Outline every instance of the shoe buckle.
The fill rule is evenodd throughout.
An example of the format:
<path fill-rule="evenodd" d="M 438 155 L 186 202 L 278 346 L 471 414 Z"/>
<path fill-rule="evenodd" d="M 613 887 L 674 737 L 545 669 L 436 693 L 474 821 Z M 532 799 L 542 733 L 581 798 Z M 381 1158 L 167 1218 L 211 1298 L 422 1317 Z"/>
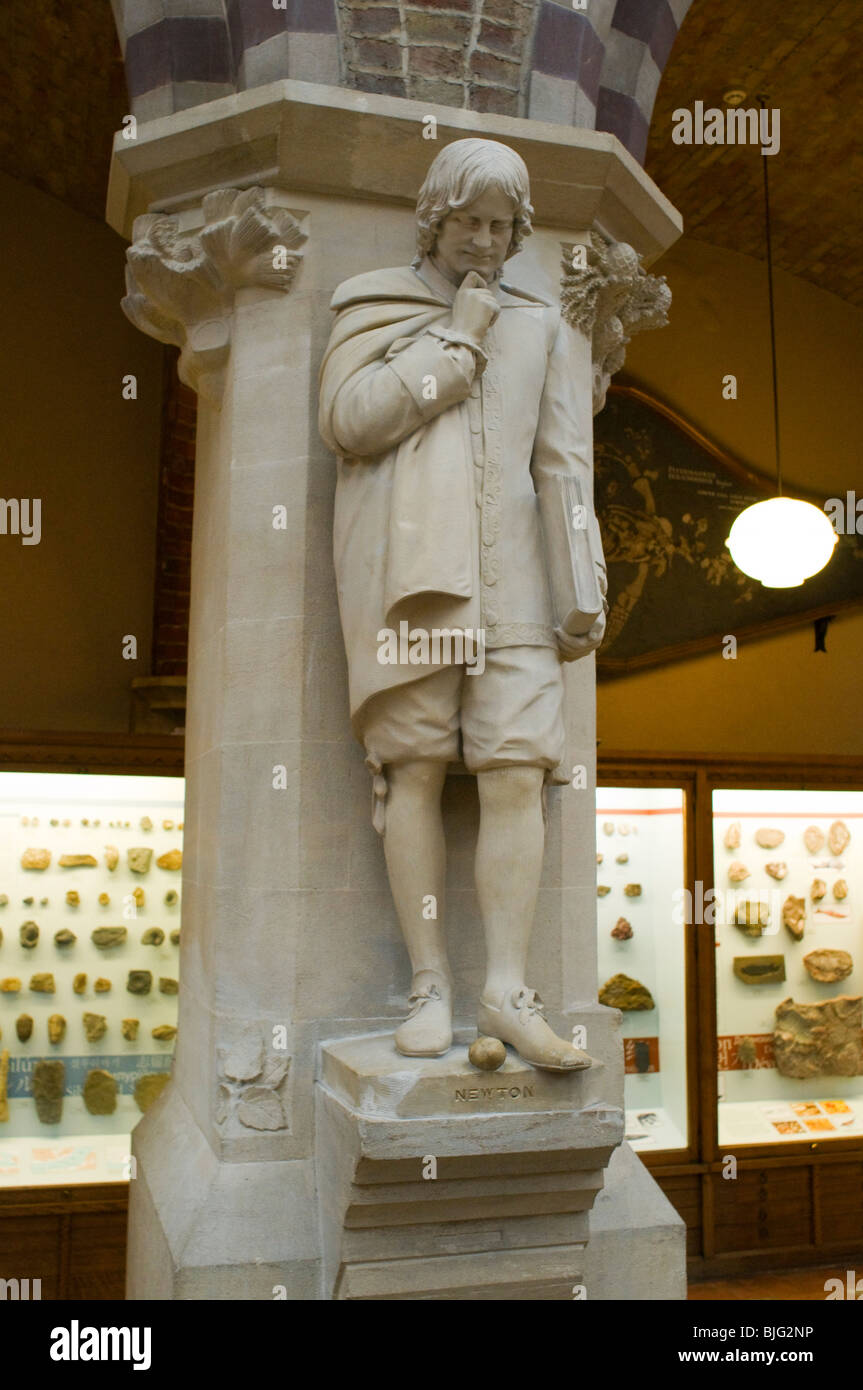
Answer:
<path fill-rule="evenodd" d="M 409 996 L 408 1001 L 411 1007 L 408 1017 L 411 1018 L 417 1015 L 426 1003 L 440 1000 L 442 996 L 438 988 L 434 983 L 425 988 L 414 992 Z"/>

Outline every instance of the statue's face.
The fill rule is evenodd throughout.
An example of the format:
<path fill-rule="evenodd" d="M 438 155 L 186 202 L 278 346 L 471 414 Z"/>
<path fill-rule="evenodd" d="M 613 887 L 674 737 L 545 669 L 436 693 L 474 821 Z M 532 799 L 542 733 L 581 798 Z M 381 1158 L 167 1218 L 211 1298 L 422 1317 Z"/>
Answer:
<path fill-rule="evenodd" d="M 490 281 L 503 265 L 512 239 L 515 207 L 513 200 L 500 190 L 489 188 L 473 202 L 447 216 L 440 226 L 433 255 L 459 281 L 472 269 Z"/>

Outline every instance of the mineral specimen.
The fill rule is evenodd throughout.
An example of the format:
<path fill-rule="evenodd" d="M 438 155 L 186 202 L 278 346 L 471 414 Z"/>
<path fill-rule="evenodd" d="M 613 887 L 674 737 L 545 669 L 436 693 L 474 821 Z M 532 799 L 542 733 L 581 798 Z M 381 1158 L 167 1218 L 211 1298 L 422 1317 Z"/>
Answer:
<path fill-rule="evenodd" d="M 603 831 L 605 835 L 610 836 L 614 834 L 614 823 L 608 822 L 603 823 Z"/>
<path fill-rule="evenodd" d="M 102 891 L 98 896 L 98 903 L 102 906 L 106 906 L 110 904 L 110 895 L 106 892 Z"/>
<path fill-rule="evenodd" d="M 87 984 L 87 973 L 79 973 L 74 976 L 73 983 L 73 991 L 77 994 L 81 994 L 85 992 Z"/>
<path fill-rule="evenodd" d="M 746 866 L 739 861 L 733 861 L 728 868 L 728 877 L 733 882 L 741 882 L 750 876 L 750 872 Z"/>
<path fill-rule="evenodd" d="M 146 897 L 145 891 L 139 886 L 132 889 L 132 897 L 135 904 L 136 908 L 141 908 L 145 907 Z"/>
<path fill-rule="evenodd" d="M 176 1026 L 170 1025 L 159 1025 L 151 1030 L 151 1035 L 154 1039 L 162 1041 L 168 1041 L 172 1040 L 176 1037 L 177 1031 Z"/>
<path fill-rule="evenodd" d="M 597 866 L 601 865 L 605 856 L 601 853 L 596 853 L 596 862 Z"/>
<path fill-rule="evenodd" d="M 103 927 L 92 930 L 91 940 L 98 949 L 108 949 L 123 944 L 127 937 L 127 928 L 123 926 Z"/>
<path fill-rule="evenodd" d="M 840 996 L 815 1004 L 801 1004 L 790 998 L 782 1002 L 776 1009 L 776 1023 L 773 1039 L 775 1063 L 780 1075 L 804 1079 L 821 1075 L 842 1076 L 856 1076 L 863 1073 L 863 998 L 859 996 Z"/>
<path fill-rule="evenodd" d="M 734 916 L 734 923 L 749 937 L 759 937 L 762 933 L 763 928 L 769 924 L 769 909 L 767 904 L 757 900 L 746 900 L 737 904 Z"/>
<path fill-rule="evenodd" d="M 151 831 L 153 828 L 153 823 L 150 817 L 145 815 L 141 818 L 140 825 L 140 830 L 147 832 Z"/>
<path fill-rule="evenodd" d="M 805 845 L 808 852 L 812 855 L 817 854 L 823 848 L 825 841 L 825 835 L 817 826 L 809 826 L 804 832 L 803 836 Z"/>
<path fill-rule="evenodd" d="M 121 1021 L 121 1030 L 123 1038 L 129 1041 L 136 1041 L 139 1024 L 139 1019 L 128 1018 Z"/>
<path fill-rule="evenodd" d="M 785 838 L 785 833 L 777 829 L 765 828 L 761 828 L 756 832 L 755 837 L 756 843 L 763 848 L 772 849 L 781 845 Z"/>
<path fill-rule="evenodd" d="M 618 973 L 609 979 L 599 991 L 599 1002 L 605 1005 L 627 1011 L 651 1010 L 656 1006 L 648 989 L 638 981 L 622 973 Z"/>
<path fill-rule="evenodd" d="M 8 895 L 3 892 L 0 896 L 0 907 L 4 907 L 8 905 L 9 901 Z"/>
<path fill-rule="evenodd" d="M 787 876 L 788 868 L 787 863 L 780 861 L 774 861 L 765 865 L 765 872 L 773 879 L 779 881 L 783 880 Z"/>
<path fill-rule="evenodd" d="M 68 929 L 61 929 L 54 934 L 54 941 L 55 945 L 61 948 L 65 948 L 74 945 L 77 940 L 76 934 Z"/>
<path fill-rule="evenodd" d="M 609 885 L 597 885 L 597 897 L 603 897 L 610 893 L 611 889 Z"/>
<path fill-rule="evenodd" d="M 35 947 L 39 938 L 39 927 L 35 922 L 31 921 L 24 922 L 19 930 L 19 938 L 21 946 L 27 949 L 31 949 Z"/>
<path fill-rule="evenodd" d="M 642 888 L 641 884 L 635 883 L 629 883 L 624 886 L 624 895 L 630 898 L 636 898 L 641 896 L 642 892 Z"/>
<path fill-rule="evenodd" d="M 63 854 L 58 861 L 59 867 L 69 868 L 98 867 L 98 862 L 96 858 L 89 854 Z"/>
<path fill-rule="evenodd" d="M 786 979 L 785 961 L 783 955 L 761 955 L 753 956 L 735 957 L 733 961 L 733 972 L 744 984 L 758 984 L 782 982 Z"/>
<path fill-rule="evenodd" d="M 48 1029 L 49 1041 L 53 1044 L 57 1044 L 62 1041 L 66 1030 L 66 1021 L 64 1016 L 57 1014 L 52 1014 L 48 1020 Z"/>
<path fill-rule="evenodd" d="M 141 939 L 141 944 L 158 946 L 162 945 L 165 939 L 165 933 L 161 928 L 155 927 L 150 927 L 143 932 Z"/>
<path fill-rule="evenodd" d="M 804 934 L 806 909 L 805 898 L 789 895 L 784 902 L 782 909 L 782 920 L 786 928 L 795 940 L 801 940 Z"/>
<path fill-rule="evenodd" d="M 173 820 L 169 819 L 164 819 L 162 822 L 162 826 L 163 830 L 167 831 L 171 831 L 175 828 L 175 824 Z"/>
<path fill-rule="evenodd" d="M 109 1115 L 115 1111 L 117 1100 L 117 1082 L 110 1072 L 100 1069 L 93 1069 L 88 1072 L 84 1081 L 82 1092 L 85 1107 L 91 1115 Z"/>
<path fill-rule="evenodd" d="M 143 970 L 133 970 L 129 972 L 126 987 L 128 992 L 135 994 L 145 994 L 149 993 L 152 987 L 152 972 Z"/>
<path fill-rule="evenodd" d="M 55 994 L 55 983 L 53 974 L 49 972 L 40 972 L 32 975 L 30 981 L 30 989 L 34 992 Z"/>
<path fill-rule="evenodd" d="M 723 842 L 726 849 L 731 850 L 739 848 L 741 841 L 741 827 L 739 822 L 732 822 L 728 827 L 723 838 Z"/>
<path fill-rule="evenodd" d="M 76 890 L 68 890 L 65 895 L 65 900 L 67 905 L 73 907 L 78 907 L 80 904 L 80 893 Z"/>
<path fill-rule="evenodd" d="M 178 946 L 180 942 L 180 929 L 173 929 L 170 933 L 170 940 L 173 945 Z"/>
<path fill-rule="evenodd" d="M 65 1064 L 59 1060 L 40 1060 L 35 1065 L 32 1078 L 32 1092 L 39 1120 L 45 1124 L 59 1124 L 62 1118 L 65 1079 Z"/>
<path fill-rule="evenodd" d="M 627 853 L 622 853 L 618 855 L 617 854 L 615 862 L 622 865 L 629 863 L 629 857 Z"/>
<path fill-rule="evenodd" d="M 109 871 L 115 871 L 119 859 L 119 850 L 113 846 L 105 846 L 104 854 L 106 866 Z"/>
<path fill-rule="evenodd" d="M 176 905 L 179 900 L 179 893 L 175 890 L 171 889 L 165 893 L 164 900 L 165 905 L 171 907 Z M 597 858 L 601 861 L 601 855 Z"/>
<path fill-rule="evenodd" d="M 131 872 L 141 875 L 145 874 L 149 871 L 153 852 L 151 848 L 130 848 L 127 852 L 127 858 L 128 866 Z"/>
<path fill-rule="evenodd" d="M 158 867 L 164 870 L 177 871 L 181 869 L 182 865 L 182 851 L 179 849 L 173 849 L 161 855 L 156 862 Z"/>
<path fill-rule="evenodd" d="M 836 983 L 848 977 L 853 971 L 853 959 L 846 950 L 821 948 L 808 953 L 803 959 L 803 963 L 811 978 L 822 983 Z"/>
<path fill-rule="evenodd" d="M 506 1061 L 506 1049 L 504 1044 L 497 1039 L 485 1036 L 479 1036 L 471 1045 L 468 1052 L 468 1058 L 472 1065 L 482 1071 L 495 1071 Z"/>
<path fill-rule="evenodd" d="M 140 1077 L 136 1083 L 134 1090 L 134 1098 L 140 1110 L 146 1112 L 162 1092 L 170 1079 L 169 1073 L 150 1073 Z"/>
<path fill-rule="evenodd" d="M 828 843 L 831 853 L 835 856 L 841 855 L 849 843 L 851 838 L 850 832 L 842 821 L 835 821 L 830 827 L 828 833 Z"/>
<path fill-rule="evenodd" d="M 105 993 L 110 992 L 112 986 L 110 980 L 104 977 L 98 977 L 94 982 L 94 992 L 101 993 Z"/>
<path fill-rule="evenodd" d="M 20 979 L 16 977 L 8 977 L 0 980 L 0 992 L 5 993 L 18 993 L 22 987 L 22 983 Z"/>
<path fill-rule="evenodd" d="M 815 879 L 811 885 L 810 894 L 812 902 L 817 902 L 823 899 L 827 891 L 827 886 L 825 881 L 820 879 Z"/>
<path fill-rule="evenodd" d="M 7 1096 L 8 1088 L 9 1051 L 4 1049 L 0 1054 L 0 1122 L 8 1122 L 9 1118 L 8 1100 Z"/>
<path fill-rule="evenodd" d="M 757 1049 L 756 1044 L 753 1038 L 747 1036 L 740 1039 L 737 1045 L 737 1058 L 741 1067 L 748 1069 L 754 1066 L 757 1059 Z"/>
<path fill-rule="evenodd" d="M 832 891 L 834 898 L 839 901 L 843 900 L 847 897 L 848 891 L 848 885 L 846 880 L 840 878 L 834 883 Z"/>
<path fill-rule="evenodd" d="M 32 896 L 27 896 L 22 899 L 22 905 L 29 907 L 33 906 L 35 902 L 35 898 Z"/>
<path fill-rule="evenodd" d="M 49 867 L 51 860 L 51 853 L 48 849 L 40 848 L 29 848 L 22 853 L 21 862 L 21 867 L 26 870 L 44 870 Z"/>
<path fill-rule="evenodd" d="M 627 919 L 620 917 L 615 925 L 611 930 L 610 934 L 614 939 L 623 941 L 632 938 L 633 934 L 633 928 Z"/>
<path fill-rule="evenodd" d="M 16 1021 L 16 1033 L 19 1041 L 24 1042 L 28 1041 L 32 1034 L 34 1023 L 32 1016 L 21 1014 Z"/>
<path fill-rule="evenodd" d="M 87 1012 L 83 1016 L 83 1024 L 86 1038 L 88 1042 L 97 1042 L 102 1038 L 107 1030 L 107 1020 L 105 1016 Z"/>
<path fill-rule="evenodd" d="M 167 977 L 160 977 L 159 982 L 159 991 L 167 995 L 176 995 L 178 992 L 178 980 Z"/>

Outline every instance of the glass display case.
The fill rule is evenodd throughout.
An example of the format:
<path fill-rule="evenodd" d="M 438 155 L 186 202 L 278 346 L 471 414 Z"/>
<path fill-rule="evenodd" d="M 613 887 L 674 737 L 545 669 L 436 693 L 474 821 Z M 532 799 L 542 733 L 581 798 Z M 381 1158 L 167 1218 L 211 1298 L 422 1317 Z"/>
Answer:
<path fill-rule="evenodd" d="M 596 819 L 599 1000 L 622 1010 L 625 1071 L 626 1138 L 638 1152 L 687 1149 L 688 1120 L 686 975 L 689 951 L 686 932 L 686 798 L 681 786 L 598 786 Z"/>
<path fill-rule="evenodd" d="M 715 920 L 716 1003 L 718 1055 L 718 1131 L 720 1147 L 825 1141 L 863 1137 L 863 833 L 863 792 L 836 790 L 764 790 L 716 788 L 712 794 L 714 897 L 705 907 Z"/>
<path fill-rule="evenodd" d="M 184 783 L 181 777 L 43 772 L 1 772 L 0 781 L 0 1187 L 115 1181 L 130 1177 L 129 1133 L 164 1084 L 170 1069 L 177 1014 Z"/>

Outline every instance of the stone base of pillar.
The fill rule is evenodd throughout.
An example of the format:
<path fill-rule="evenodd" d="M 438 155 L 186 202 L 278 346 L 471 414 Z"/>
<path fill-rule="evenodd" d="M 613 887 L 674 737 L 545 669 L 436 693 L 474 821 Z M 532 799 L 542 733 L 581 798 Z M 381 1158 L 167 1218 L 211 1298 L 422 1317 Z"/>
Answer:
<path fill-rule="evenodd" d="M 686 1226 L 644 1165 L 628 1144 L 624 1143 L 614 1153 L 605 1174 L 604 1189 L 599 1195 L 590 1216 L 590 1240 L 585 1252 L 584 1281 L 588 1299 L 592 1301 L 658 1301 L 686 1299 Z"/>
<path fill-rule="evenodd" d="M 467 1059 L 468 1034 L 442 1059 L 399 1058 L 390 1033 L 322 1043 L 316 1097 L 316 1139 L 324 1260 L 324 1299 L 572 1300 L 574 1287 L 583 1283 L 584 1244 L 589 1236 L 589 1212 L 603 1184 L 603 1170 L 623 1133 L 621 1110 L 592 1098 L 602 1094 L 601 1065 L 565 1076 L 537 1070 L 510 1053 L 500 1071 L 478 1072 Z"/>

